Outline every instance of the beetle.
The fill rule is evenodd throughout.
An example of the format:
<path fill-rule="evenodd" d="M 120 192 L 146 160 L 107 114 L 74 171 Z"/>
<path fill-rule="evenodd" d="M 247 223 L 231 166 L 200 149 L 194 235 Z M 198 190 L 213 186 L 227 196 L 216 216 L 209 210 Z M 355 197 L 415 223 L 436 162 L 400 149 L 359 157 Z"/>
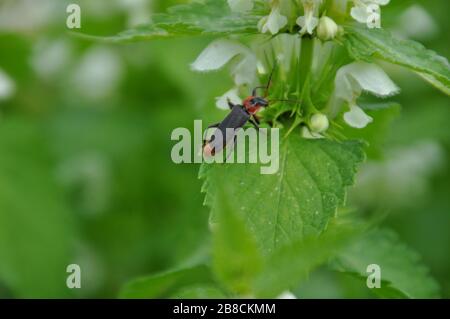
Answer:
<path fill-rule="evenodd" d="M 227 146 L 227 145 L 231 140 L 235 141 L 236 132 L 244 126 L 248 122 L 252 124 L 255 128 L 259 130 L 260 120 L 256 114 L 261 108 L 265 108 L 269 106 L 269 101 L 267 98 L 269 88 L 271 84 L 273 75 L 277 66 L 274 65 L 268 81 L 267 85 L 254 88 L 251 95 L 242 101 L 242 104 L 233 104 L 228 98 L 228 105 L 231 111 L 225 118 L 223 121 L 209 126 L 206 131 L 211 128 L 216 128 L 210 140 L 203 139 L 203 152 L 205 156 L 213 156 Z M 257 90 L 265 88 L 265 93 L 263 97 L 257 95 Z M 270 101 L 291 102 L 298 103 L 301 101 L 285 100 L 272 100 Z M 222 138 L 220 139 L 215 139 L 216 135 Z"/>
<path fill-rule="evenodd" d="M 213 156 L 224 148 L 233 139 L 234 141 L 236 132 L 244 126 L 248 122 L 252 124 L 257 129 L 259 129 L 260 120 L 256 114 L 261 108 L 265 108 L 269 106 L 269 102 L 266 97 L 270 86 L 274 70 L 272 70 L 267 86 L 260 86 L 253 89 L 252 95 L 243 100 L 241 104 L 233 104 L 228 98 L 228 105 L 231 111 L 225 118 L 224 120 L 218 123 L 208 126 L 207 130 L 211 128 L 216 128 L 209 141 L 203 140 L 203 153 L 207 156 Z M 259 89 L 265 89 L 265 93 L 264 97 L 258 96 L 256 91 Z M 216 139 L 216 136 L 223 137 L 220 139 Z"/>
<path fill-rule="evenodd" d="M 273 100 L 269 101 L 267 98 L 268 92 L 277 65 L 274 65 L 268 81 L 267 85 L 254 88 L 251 95 L 242 101 L 242 104 L 233 104 L 228 98 L 228 105 L 231 111 L 225 118 L 223 121 L 209 126 L 206 131 L 211 128 L 216 128 L 210 140 L 203 139 L 203 152 L 205 156 L 213 156 L 227 146 L 227 145 L 231 140 L 236 141 L 236 132 L 244 126 L 248 122 L 252 124 L 255 128 L 259 130 L 260 120 L 256 114 L 261 108 L 265 108 L 269 106 L 270 102 L 274 101 L 294 103 L 300 103 L 300 101 L 292 100 Z M 256 91 L 260 89 L 265 89 L 265 93 L 264 96 L 258 96 Z M 219 139 L 215 138 L 219 135 Z"/>

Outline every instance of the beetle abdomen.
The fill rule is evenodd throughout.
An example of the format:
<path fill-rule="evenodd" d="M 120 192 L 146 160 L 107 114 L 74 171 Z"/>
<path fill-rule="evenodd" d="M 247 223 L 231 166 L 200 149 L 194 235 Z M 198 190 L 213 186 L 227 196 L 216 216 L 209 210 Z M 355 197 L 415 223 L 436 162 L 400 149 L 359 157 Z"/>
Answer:
<path fill-rule="evenodd" d="M 211 149 L 216 153 L 220 152 L 226 145 L 234 139 L 235 133 L 236 130 L 242 128 L 247 122 L 250 118 L 250 114 L 240 105 L 235 105 L 230 112 L 226 118 L 222 121 L 214 132 L 208 144 Z"/>

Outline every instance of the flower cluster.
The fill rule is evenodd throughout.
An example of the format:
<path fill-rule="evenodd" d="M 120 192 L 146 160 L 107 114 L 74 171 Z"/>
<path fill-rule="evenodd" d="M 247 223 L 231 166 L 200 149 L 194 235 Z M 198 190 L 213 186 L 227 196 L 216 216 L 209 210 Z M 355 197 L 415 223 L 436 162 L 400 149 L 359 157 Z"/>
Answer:
<path fill-rule="evenodd" d="M 289 22 L 289 14 L 292 10 L 292 3 L 297 2 L 302 9 L 301 15 L 294 21 L 300 28 L 300 35 L 308 34 L 312 35 L 316 29 L 318 37 L 324 40 L 329 40 L 335 37 L 337 33 L 338 27 L 332 18 L 324 16 L 320 17 L 321 8 L 324 2 L 323 0 L 258 0 L 266 2 L 270 5 L 270 13 L 259 21 L 258 28 L 262 33 L 269 33 L 273 35 L 277 34 L 288 26 Z M 369 28 L 381 28 L 381 12 L 380 7 L 388 4 L 391 0 L 333 0 L 342 4 L 346 8 L 349 2 L 353 3 L 350 12 L 351 16 L 357 21 L 361 23 L 365 23 Z M 227 0 L 232 11 L 239 12 L 244 12 L 253 9 L 255 0 Z"/>
<path fill-rule="evenodd" d="M 259 30 L 264 33 L 277 34 L 288 26 L 291 19 L 293 23 L 296 16 L 296 9 L 300 7 L 302 14 L 295 19 L 298 31 L 297 36 L 288 31 L 272 38 L 267 44 L 250 47 L 231 39 L 219 39 L 209 44 L 191 65 L 192 71 L 203 72 L 216 71 L 229 65 L 234 86 L 221 96 L 216 98 L 216 106 L 222 109 L 228 109 L 228 102 L 241 105 L 243 98 L 240 94 L 260 85 L 259 76 L 265 74 L 266 78 L 272 65 L 278 65 L 277 82 L 295 81 L 286 85 L 279 85 L 283 88 L 278 93 L 271 91 L 279 99 L 288 99 L 293 95 L 298 101 L 298 114 L 294 106 L 291 110 L 291 118 L 295 113 L 294 126 L 300 126 L 301 135 L 305 138 L 315 139 L 330 136 L 328 132 L 333 125 L 333 121 L 339 115 L 348 126 L 360 129 L 374 121 L 357 102 L 363 91 L 379 97 L 387 97 L 398 93 L 399 89 L 382 69 L 375 64 L 359 61 L 338 67 L 336 73 L 329 77 L 331 83 L 334 77 L 334 90 L 328 100 L 316 105 L 305 81 L 298 74 L 316 73 L 316 75 L 329 73 L 329 69 L 325 67 L 329 60 L 330 50 L 337 44 L 324 42 L 335 39 L 340 29 L 333 19 L 321 13 L 326 11 L 321 7 L 333 1 L 340 1 L 342 12 L 349 12 L 359 23 L 364 21 L 371 28 L 380 26 L 380 6 L 388 4 L 389 0 L 269 0 L 271 12 L 259 21 Z M 227 0 L 231 9 L 238 12 L 252 10 L 257 0 Z M 266 61 L 269 56 L 276 61 Z M 297 71 L 295 66 L 301 67 Z M 321 40 L 316 42 L 315 37 Z"/>

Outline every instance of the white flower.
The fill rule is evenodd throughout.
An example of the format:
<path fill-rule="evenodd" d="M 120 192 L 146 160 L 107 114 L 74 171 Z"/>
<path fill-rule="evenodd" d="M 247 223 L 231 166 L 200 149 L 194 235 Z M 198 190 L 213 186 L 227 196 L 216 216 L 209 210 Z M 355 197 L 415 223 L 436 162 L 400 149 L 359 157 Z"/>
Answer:
<path fill-rule="evenodd" d="M 314 30 L 317 26 L 319 21 L 318 17 L 318 11 L 322 0 L 302 0 L 304 11 L 304 16 L 299 17 L 296 22 L 302 29 L 300 31 L 301 34 L 306 34 L 304 33 L 312 34 Z"/>
<path fill-rule="evenodd" d="M 229 62 L 235 58 L 239 58 L 232 70 L 233 77 L 236 85 L 244 85 L 242 84 L 254 85 L 256 80 L 257 68 L 257 60 L 255 54 L 248 48 L 240 43 L 225 39 L 221 39 L 213 42 L 199 55 L 195 62 L 191 64 L 192 70 L 199 72 L 205 72 L 218 70 L 225 66 Z"/>
<path fill-rule="evenodd" d="M 361 23 L 366 23 L 369 28 L 381 28 L 381 15 L 380 6 L 387 5 L 391 0 L 353 0 L 354 6 L 351 10 L 351 16 L 357 21 Z"/>
<path fill-rule="evenodd" d="M 233 12 L 243 12 L 251 10 L 253 7 L 253 0 L 228 0 L 228 3 L 230 7 Z"/>
<path fill-rule="evenodd" d="M 344 119 L 346 123 L 352 127 L 357 128 L 362 128 L 366 127 L 369 123 L 373 122 L 373 118 L 367 115 L 360 107 L 355 104 L 352 103 L 348 106 L 350 107 L 350 111 L 346 112 L 344 115 Z"/>
<path fill-rule="evenodd" d="M 333 97 L 339 101 L 344 101 L 349 104 L 350 110 L 344 115 L 344 119 L 351 127 L 362 128 L 372 121 L 370 117 L 366 115 L 362 109 L 357 106 L 356 101 L 363 91 L 366 91 L 380 97 L 386 97 L 398 93 L 399 89 L 386 74 L 381 68 L 374 64 L 370 64 L 365 62 L 355 62 L 340 68 L 337 73 L 335 81 L 335 90 Z"/>
<path fill-rule="evenodd" d="M 229 101 L 234 104 L 241 104 L 243 100 L 239 97 L 238 92 L 238 88 L 233 88 L 225 93 L 225 94 L 221 96 L 216 98 L 216 106 L 220 109 L 228 110 L 229 108 L 228 101 Z"/>
<path fill-rule="evenodd" d="M 0 69 L 0 101 L 5 100 L 11 97 L 15 92 L 16 88 L 15 84 L 11 78 L 5 72 Z"/>
<path fill-rule="evenodd" d="M 317 35 L 320 40 L 325 41 L 331 40 L 335 38 L 338 32 L 338 27 L 336 23 L 330 18 L 326 16 L 322 16 L 324 17 L 320 18 L 319 23 L 317 29 Z"/>
<path fill-rule="evenodd" d="M 273 35 L 277 34 L 281 29 L 287 25 L 288 21 L 287 17 L 286 17 L 280 13 L 280 9 L 278 3 L 276 3 L 272 8 L 271 13 L 267 16 L 263 17 L 259 22 L 258 24 L 258 28 L 262 33 L 266 33 L 269 32 Z"/>

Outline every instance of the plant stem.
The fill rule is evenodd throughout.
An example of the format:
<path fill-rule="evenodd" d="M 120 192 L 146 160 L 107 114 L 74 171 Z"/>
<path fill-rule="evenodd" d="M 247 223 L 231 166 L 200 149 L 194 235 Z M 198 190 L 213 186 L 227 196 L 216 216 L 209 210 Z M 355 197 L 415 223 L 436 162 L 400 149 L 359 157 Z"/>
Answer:
<path fill-rule="evenodd" d="M 302 93 L 302 100 L 305 96 L 305 94 L 309 94 L 309 85 L 305 85 L 310 78 L 313 59 L 314 53 L 314 39 L 307 37 L 303 37 L 301 41 L 301 48 L 300 59 L 299 70 L 300 74 L 299 83 L 299 87 Z"/>

